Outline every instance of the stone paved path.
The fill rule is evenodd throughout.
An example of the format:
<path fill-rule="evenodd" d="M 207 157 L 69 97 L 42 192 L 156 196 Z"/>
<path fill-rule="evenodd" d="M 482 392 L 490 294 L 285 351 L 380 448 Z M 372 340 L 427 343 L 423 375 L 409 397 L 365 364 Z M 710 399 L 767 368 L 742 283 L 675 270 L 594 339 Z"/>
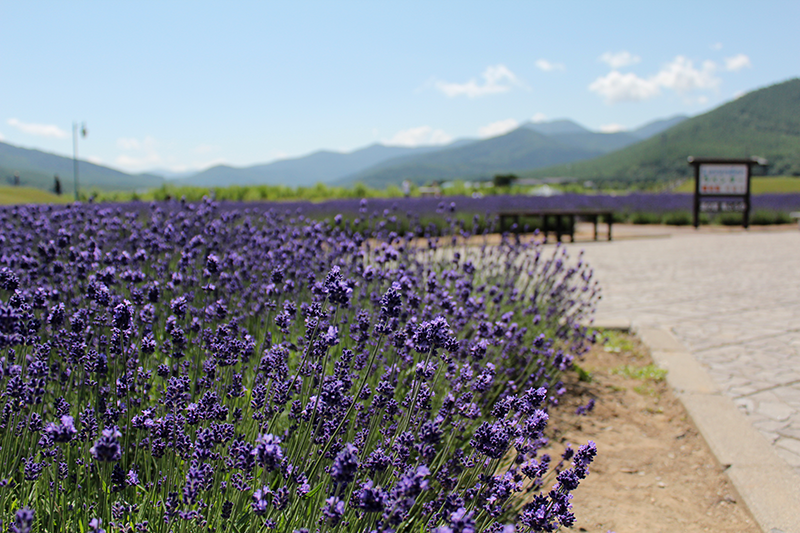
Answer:
<path fill-rule="evenodd" d="M 624 318 L 644 327 L 669 327 L 707 370 L 723 391 L 731 396 L 755 427 L 773 444 L 778 455 L 800 474 L 800 231 L 750 231 L 725 232 L 682 230 L 656 236 L 602 243 L 577 243 L 571 247 L 584 249 L 587 261 L 594 267 L 604 295 L 598 310 L 598 319 Z"/>

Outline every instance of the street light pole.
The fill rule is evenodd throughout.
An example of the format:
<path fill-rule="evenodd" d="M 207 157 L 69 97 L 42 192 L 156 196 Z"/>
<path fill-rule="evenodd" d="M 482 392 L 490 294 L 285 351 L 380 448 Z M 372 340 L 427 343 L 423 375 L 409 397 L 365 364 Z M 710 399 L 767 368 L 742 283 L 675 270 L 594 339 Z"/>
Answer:
<path fill-rule="evenodd" d="M 73 160 L 74 182 L 74 193 L 75 201 L 78 201 L 79 197 L 78 176 L 79 176 L 78 167 L 78 123 L 73 121 Z M 86 124 L 83 122 L 81 128 L 81 135 L 85 138 L 87 134 Z"/>

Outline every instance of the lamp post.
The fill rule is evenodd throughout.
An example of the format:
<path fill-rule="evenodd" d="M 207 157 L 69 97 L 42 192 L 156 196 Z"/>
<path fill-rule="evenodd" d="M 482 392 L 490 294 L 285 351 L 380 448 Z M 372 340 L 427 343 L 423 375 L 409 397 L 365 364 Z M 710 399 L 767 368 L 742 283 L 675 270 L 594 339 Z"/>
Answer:
<path fill-rule="evenodd" d="M 75 201 L 78 201 L 79 197 L 78 176 L 79 175 L 78 168 L 78 123 L 73 121 L 73 159 L 74 181 L 74 193 Z M 83 122 L 81 126 L 81 135 L 85 138 L 87 134 L 86 122 Z"/>

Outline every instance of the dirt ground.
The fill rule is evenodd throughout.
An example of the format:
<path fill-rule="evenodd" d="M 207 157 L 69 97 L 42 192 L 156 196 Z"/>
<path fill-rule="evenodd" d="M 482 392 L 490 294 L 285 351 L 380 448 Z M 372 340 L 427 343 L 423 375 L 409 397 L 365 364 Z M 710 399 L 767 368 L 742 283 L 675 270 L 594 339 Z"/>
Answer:
<path fill-rule="evenodd" d="M 590 375 L 590 381 L 579 380 L 577 373 L 570 373 L 567 387 L 571 392 L 551 414 L 553 456 L 569 442 L 575 448 L 589 440 L 597 442 L 598 454 L 588 476 L 574 493 L 573 506 L 577 520 L 571 531 L 630 533 L 704 532 L 759 533 L 759 528 L 686 412 L 663 379 L 663 373 L 655 368 L 646 350 L 635 337 L 611 333 L 609 344 L 598 345 L 577 364 Z M 587 403 L 592 397 L 596 402 L 593 412 L 586 416 L 574 415 L 576 407 Z"/>

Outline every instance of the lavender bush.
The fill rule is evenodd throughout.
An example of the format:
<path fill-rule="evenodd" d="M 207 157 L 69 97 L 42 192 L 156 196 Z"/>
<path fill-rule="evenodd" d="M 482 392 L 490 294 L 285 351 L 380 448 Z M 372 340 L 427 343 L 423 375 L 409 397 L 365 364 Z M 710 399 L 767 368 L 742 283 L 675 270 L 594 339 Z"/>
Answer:
<path fill-rule="evenodd" d="M 451 237 L 422 239 L 392 232 L 392 213 L 371 213 L 362 201 L 360 232 L 337 217 L 328 224 L 267 210 L 224 208 L 208 200 L 195 204 L 44 207 L 16 207 L 0 209 L 0 513 L 5 531 L 226 531 L 471 532 L 550 531 L 574 523 L 570 499 L 597 451 L 592 442 L 565 453 L 558 465 L 542 452 L 549 409 L 565 391 L 558 377 L 586 347 L 588 331 L 582 326 L 599 296 L 590 268 L 579 258 L 573 263 L 562 246 L 547 254 L 538 241 L 505 240 L 497 247 L 468 244 L 471 232 L 453 220 Z"/>

